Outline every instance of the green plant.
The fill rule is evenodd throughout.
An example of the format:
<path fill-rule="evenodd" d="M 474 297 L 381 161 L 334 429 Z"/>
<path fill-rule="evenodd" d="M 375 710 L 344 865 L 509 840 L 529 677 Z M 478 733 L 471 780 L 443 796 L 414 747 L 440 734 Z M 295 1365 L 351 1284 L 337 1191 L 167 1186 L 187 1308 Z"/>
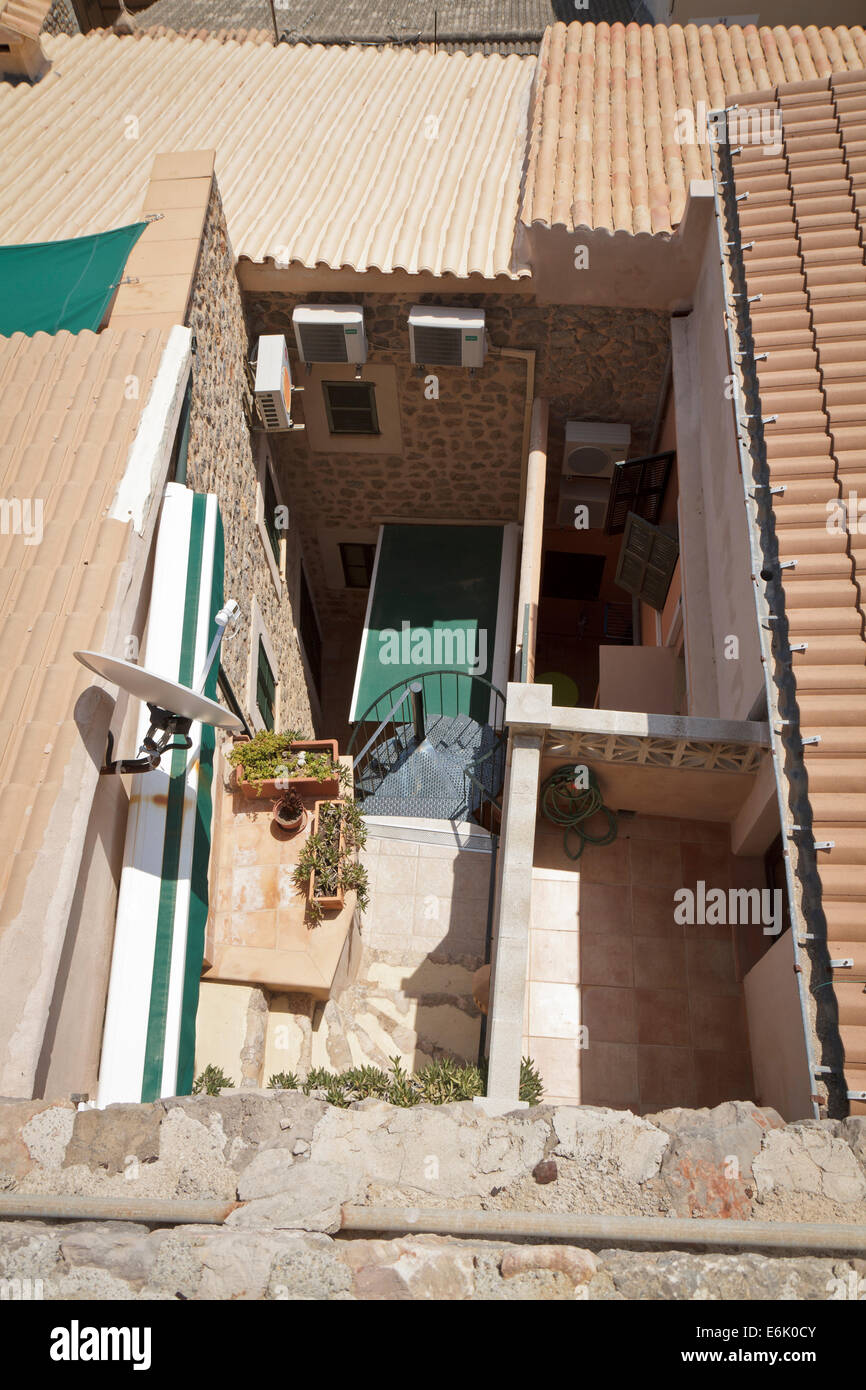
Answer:
<path fill-rule="evenodd" d="M 280 1072 L 272 1075 L 267 1084 L 269 1089 L 277 1089 L 294 1090 L 300 1088 L 300 1084 L 296 1075 L 292 1072 Z"/>
<path fill-rule="evenodd" d="M 366 842 L 366 826 L 357 804 L 350 799 L 324 803 L 320 806 L 317 829 L 303 844 L 293 874 L 293 881 L 297 887 L 304 889 L 315 872 L 315 891 L 308 904 L 307 919 L 312 926 L 323 920 L 319 898 L 336 896 L 340 891 L 356 891 L 358 909 L 363 912 L 369 905 L 367 870 L 356 861 L 355 854 Z"/>
<path fill-rule="evenodd" d="M 193 1083 L 192 1094 L 196 1095 L 204 1093 L 211 1096 L 217 1096 L 223 1088 L 234 1088 L 234 1082 L 224 1074 L 221 1068 L 213 1064 L 208 1064 Z"/>
<path fill-rule="evenodd" d="M 438 1105 L 467 1100 L 485 1094 L 486 1065 L 483 1070 L 473 1064 L 463 1064 L 448 1056 L 434 1060 L 413 1075 L 406 1070 L 399 1056 L 394 1056 L 388 1072 L 372 1066 L 358 1067 L 336 1074 L 324 1068 L 311 1068 L 302 1088 L 307 1096 L 313 1091 L 323 1092 L 325 1101 L 344 1109 L 353 1102 L 373 1097 L 401 1107 L 411 1107 L 421 1104 Z M 542 1082 L 531 1059 L 523 1058 L 521 1064 L 520 1099 L 531 1105 L 539 1105 L 543 1092 Z"/>
<path fill-rule="evenodd" d="M 291 744 L 304 740 L 304 736 L 296 730 L 289 730 L 279 733 L 263 729 L 247 742 L 236 744 L 228 755 L 230 764 L 242 767 L 244 779 L 253 784 L 269 780 L 288 785 L 297 777 L 311 778 L 319 782 L 323 782 L 336 779 L 341 787 L 347 786 L 351 774 L 343 764 L 333 762 L 331 754 L 325 751 L 292 750 Z"/>
<path fill-rule="evenodd" d="M 542 1100 L 544 1093 L 543 1082 L 531 1058 L 523 1057 L 521 1061 L 519 1095 L 520 1100 L 527 1102 L 531 1106 L 538 1105 Z"/>

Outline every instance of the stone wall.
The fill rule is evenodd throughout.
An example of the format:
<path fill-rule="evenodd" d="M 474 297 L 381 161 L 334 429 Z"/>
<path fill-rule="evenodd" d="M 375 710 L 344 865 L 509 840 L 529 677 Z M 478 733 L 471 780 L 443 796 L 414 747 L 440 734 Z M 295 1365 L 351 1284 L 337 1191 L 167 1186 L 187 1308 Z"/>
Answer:
<path fill-rule="evenodd" d="M 77 1194 L 134 1202 L 140 1198 L 211 1198 L 237 1203 L 222 1226 L 157 1229 L 125 1222 L 0 1222 L 0 1279 L 42 1280 L 44 1298 L 450 1299 L 825 1299 L 857 1296 L 866 1264 L 848 1258 L 695 1252 L 667 1243 L 650 1253 L 611 1248 L 611 1240 L 569 1245 L 446 1237 L 412 1233 L 385 1239 L 340 1237 L 341 1204 L 508 1212 L 550 1212 L 684 1218 L 862 1223 L 866 1217 L 866 1119 L 784 1124 L 775 1112 L 738 1101 L 701 1111 L 673 1110 L 646 1117 L 606 1109 L 543 1106 L 492 1119 L 471 1103 L 400 1110 L 373 1100 L 337 1110 L 314 1093 L 249 1091 L 95 1110 L 36 1102 L 0 1102 L 0 1191 L 50 1195 Z"/>
<path fill-rule="evenodd" d="M 51 7 L 42 26 L 42 33 L 75 35 L 81 31 L 72 5 L 71 0 L 52 0 Z"/>
<path fill-rule="evenodd" d="M 312 452 L 301 435 L 275 439 L 277 452 L 292 483 L 292 501 L 298 519 L 317 604 L 332 619 L 363 614 L 366 595 L 327 588 L 317 540 L 317 527 L 377 525 L 382 519 L 511 521 L 518 520 L 527 370 L 523 360 L 496 355 L 499 348 L 534 349 L 536 356 L 535 395 L 550 399 L 550 488 L 554 494 L 560 466 L 566 418 L 594 419 L 631 424 L 633 455 L 647 451 L 664 376 L 669 342 L 667 315 L 650 311 L 543 306 L 524 293 L 485 295 L 412 295 L 250 292 L 245 296 L 250 333 L 285 333 L 296 362 L 291 315 L 296 303 L 363 303 L 371 365 L 396 365 L 402 434 L 402 455 Z M 425 400 L 425 380 L 409 362 L 407 314 L 415 302 L 484 308 L 492 353 L 474 378 L 462 369 L 438 367 L 439 399 Z M 297 384 L 304 385 L 304 372 L 298 367 Z"/>
<path fill-rule="evenodd" d="M 244 407 L 249 395 L 245 366 L 250 352 L 241 299 L 219 191 L 214 187 L 204 229 L 199 263 L 193 285 L 188 321 L 195 335 L 187 479 L 189 487 L 218 494 L 225 533 L 225 593 L 239 602 L 242 613 L 237 635 L 223 644 L 222 661 L 240 703 L 245 707 L 248 680 L 251 597 L 255 595 L 275 650 L 281 684 L 281 725 L 307 731 L 313 728 L 309 694 L 292 616 L 297 599 L 299 544 L 298 529 L 290 524 L 287 540 L 286 578 L 281 596 L 277 594 L 256 521 L 257 479 L 252 438 Z"/>

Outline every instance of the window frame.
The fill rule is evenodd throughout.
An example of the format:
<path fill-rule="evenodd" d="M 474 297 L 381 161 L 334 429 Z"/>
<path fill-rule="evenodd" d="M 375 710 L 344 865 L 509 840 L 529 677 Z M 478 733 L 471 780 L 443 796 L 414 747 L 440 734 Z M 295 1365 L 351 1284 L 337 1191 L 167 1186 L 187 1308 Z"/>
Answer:
<path fill-rule="evenodd" d="M 367 591 L 371 588 L 376 558 L 377 542 L 342 541 L 337 543 L 340 557 L 345 588 L 362 591 Z M 354 563 L 348 559 L 345 552 L 351 549 L 364 551 L 363 560 Z M 350 570 L 354 569 L 358 571 L 363 567 L 365 583 L 354 583 L 350 578 Z"/>
<path fill-rule="evenodd" d="M 331 435 L 372 437 L 381 435 L 376 397 L 376 382 L 352 380 L 325 380 L 321 382 L 324 407 L 328 430 Z M 367 394 L 371 423 L 373 427 L 369 429 L 356 429 L 338 428 L 335 423 L 334 409 L 357 412 L 363 407 L 345 406 L 334 406 L 330 398 L 330 388 L 355 390 L 364 389 Z"/>
<path fill-rule="evenodd" d="M 259 444 L 257 465 L 256 504 L 256 522 L 271 577 L 279 597 L 283 597 L 286 565 L 286 534 L 276 528 L 278 554 L 274 550 L 271 531 L 267 523 L 267 482 L 269 482 L 278 506 L 286 505 L 283 501 L 267 441 L 263 437 Z"/>
<path fill-rule="evenodd" d="M 258 602 L 254 595 L 251 606 L 249 653 L 247 687 L 247 706 L 250 725 L 255 732 L 263 731 L 267 726 L 258 706 L 258 677 L 259 671 L 258 656 L 260 642 L 274 679 L 274 729 L 279 727 L 281 696 L 280 668 L 269 633 L 264 621 Z"/>

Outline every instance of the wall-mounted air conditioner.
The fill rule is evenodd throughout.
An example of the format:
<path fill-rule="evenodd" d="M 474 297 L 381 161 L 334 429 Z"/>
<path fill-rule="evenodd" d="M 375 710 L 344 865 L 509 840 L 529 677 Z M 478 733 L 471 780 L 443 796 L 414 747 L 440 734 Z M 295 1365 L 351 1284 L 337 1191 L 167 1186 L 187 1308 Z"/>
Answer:
<path fill-rule="evenodd" d="M 259 337 L 255 370 L 254 393 L 261 420 L 267 431 L 292 430 L 291 403 L 292 379 L 286 340 L 283 335 L 265 335 Z"/>
<path fill-rule="evenodd" d="M 570 420 L 566 422 L 557 519 L 559 525 L 572 526 L 576 524 L 589 529 L 602 528 L 605 521 L 614 466 L 625 458 L 630 442 L 630 429 L 628 425 Z M 586 512 L 577 513 L 577 507 L 586 508 Z"/>
<path fill-rule="evenodd" d="M 363 307 L 358 305 L 305 305 L 294 308 L 292 319 L 297 344 L 301 360 L 306 363 L 365 363 L 368 351 Z"/>
<path fill-rule="evenodd" d="M 486 349 L 485 332 L 485 315 L 483 310 L 425 306 L 414 306 L 408 315 L 411 359 L 413 364 L 424 366 L 457 366 L 474 369 L 483 367 Z"/>

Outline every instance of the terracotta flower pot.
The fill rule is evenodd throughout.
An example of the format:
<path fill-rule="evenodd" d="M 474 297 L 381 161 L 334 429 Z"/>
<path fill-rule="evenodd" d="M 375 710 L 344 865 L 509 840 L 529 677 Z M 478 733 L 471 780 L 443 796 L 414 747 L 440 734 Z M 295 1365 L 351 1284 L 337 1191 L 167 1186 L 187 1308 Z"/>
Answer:
<path fill-rule="evenodd" d="M 315 869 L 310 876 L 309 885 L 310 901 L 316 900 L 320 908 L 324 910 L 332 910 L 341 909 L 344 905 L 344 894 L 339 886 L 334 894 L 320 896 L 316 895 L 316 881 L 317 877 Z M 332 804 L 342 805 L 342 799 L 324 798 L 315 803 L 312 833 L 317 834 L 320 828 L 321 807 Z M 341 824 L 339 852 L 342 856 L 344 837 L 343 828 Z"/>
<path fill-rule="evenodd" d="M 307 816 L 306 810 L 301 806 L 299 814 L 292 819 L 285 819 L 283 814 L 285 797 L 281 797 L 274 804 L 272 812 L 272 819 L 280 829 L 290 835 L 294 835 L 302 830 L 306 824 Z"/>
<path fill-rule="evenodd" d="M 286 779 L 268 779 L 253 782 L 246 779 L 242 765 L 238 764 L 235 769 L 237 788 L 246 798 L 256 800 L 277 800 L 289 789 L 296 790 L 301 797 L 335 799 L 339 794 L 339 781 L 337 776 L 321 781 L 313 777 L 296 776 Z M 294 741 L 290 746 L 291 752 L 330 753 L 332 761 L 337 766 L 339 756 L 337 740 Z"/>

